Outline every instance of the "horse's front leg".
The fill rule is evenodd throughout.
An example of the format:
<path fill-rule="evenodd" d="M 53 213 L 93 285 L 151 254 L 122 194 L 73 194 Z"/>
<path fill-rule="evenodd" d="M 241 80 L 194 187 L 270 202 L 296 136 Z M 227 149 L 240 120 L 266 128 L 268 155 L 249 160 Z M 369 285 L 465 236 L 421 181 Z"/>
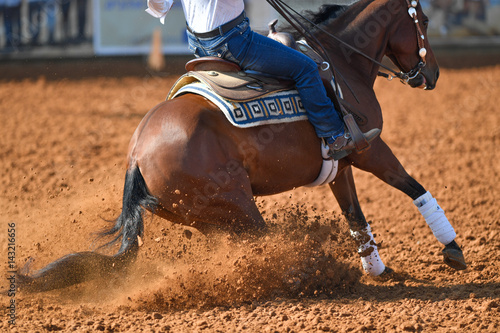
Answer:
<path fill-rule="evenodd" d="M 357 195 L 352 172 L 352 168 L 349 166 L 341 171 L 337 176 L 334 183 L 330 183 L 330 187 L 334 194 L 345 217 L 348 221 L 351 233 L 355 241 L 361 260 L 363 268 L 367 273 L 373 276 L 378 276 L 384 273 L 389 273 L 393 270 L 385 266 L 379 255 L 377 245 L 371 232 L 371 229 L 365 218 L 360 206 Z"/>
<path fill-rule="evenodd" d="M 388 184 L 398 189 L 408 195 L 424 218 L 434 235 L 445 247 L 442 252 L 444 256 L 444 262 L 449 266 L 458 270 L 465 269 L 466 265 L 462 250 L 455 241 L 456 233 L 447 218 L 443 210 L 437 203 L 436 199 L 425 188 L 409 175 L 391 150 L 383 140 L 379 139 L 373 142 L 370 150 L 362 154 L 351 154 L 350 158 L 354 166 L 364 170 L 370 172 Z"/>

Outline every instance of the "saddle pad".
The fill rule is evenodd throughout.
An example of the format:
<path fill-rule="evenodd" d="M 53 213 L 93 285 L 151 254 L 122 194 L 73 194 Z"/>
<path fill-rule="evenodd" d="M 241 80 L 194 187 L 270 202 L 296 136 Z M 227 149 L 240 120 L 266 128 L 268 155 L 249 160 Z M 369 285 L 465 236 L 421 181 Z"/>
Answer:
<path fill-rule="evenodd" d="M 177 90 L 173 96 L 169 96 L 168 99 L 174 98 L 183 94 L 192 93 L 200 95 L 206 98 L 219 107 L 226 117 L 234 126 L 244 128 L 276 123 L 300 121 L 308 119 L 306 111 L 296 90 L 290 90 L 274 93 L 255 100 L 242 102 L 236 102 L 227 100 L 218 95 L 212 90 L 204 84 L 200 82 L 194 82 L 184 86 Z"/>

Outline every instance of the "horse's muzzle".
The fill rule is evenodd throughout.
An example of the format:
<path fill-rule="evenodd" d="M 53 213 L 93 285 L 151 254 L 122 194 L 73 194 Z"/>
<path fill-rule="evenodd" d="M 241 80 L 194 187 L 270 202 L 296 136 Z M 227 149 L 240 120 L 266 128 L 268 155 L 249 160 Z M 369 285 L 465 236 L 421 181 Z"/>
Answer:
<path fill-rule="evenodd" d="M 420 88 L 428 90 L 429 88 L 429 84 L 428 86 L 427 80 L 424 75 L 420 74 L 414 78 L 408 81 L 408 85 L 409 85 L 413 88 Z M 433 89 L 435 87 L 433 86 L 429 89 Z"/>

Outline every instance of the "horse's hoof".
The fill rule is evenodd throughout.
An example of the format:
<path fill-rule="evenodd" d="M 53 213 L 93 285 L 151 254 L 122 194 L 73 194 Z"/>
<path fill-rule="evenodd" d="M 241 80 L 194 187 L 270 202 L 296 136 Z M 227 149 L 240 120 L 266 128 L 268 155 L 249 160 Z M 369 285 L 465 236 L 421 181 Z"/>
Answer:
<path fill-rule="evenodd" d="M 394 270 L 387 266 L 386 266 L 384 270 L 380 275 L 381 276 L 387 276 L 392 274 L 393 272 L 394 274 Z"/>
<path fill-rule="evenodd" d="M 452 242 L 445 246 L 445 248 L 441 251 L 444 257 L 443 259 L 445 263 L 450 267 L 456 270 L 463 270 L 467 268 L 467 265 L 462 251 L 456 242 L 452 240 Z"/>
<path fill-rule="evenodd" d="M 390 268 L 386 266 L 383 272 L 377 276 L 373 276 L 371 277 L 377 281 L 387 281 L 392 279 L 395 275 L 393 269 Z"/>

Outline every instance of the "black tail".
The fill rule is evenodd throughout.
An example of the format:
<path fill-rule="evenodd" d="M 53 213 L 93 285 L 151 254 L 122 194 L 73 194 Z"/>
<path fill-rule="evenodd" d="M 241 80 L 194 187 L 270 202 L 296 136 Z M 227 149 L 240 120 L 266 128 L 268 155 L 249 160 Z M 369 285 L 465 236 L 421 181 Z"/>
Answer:
<path fill-rule="evenodd" d="M 115 234 L 119 232 L 115 239 L 114 239 L 106 245 L 110 245 L 116 242 L 121 238 L 122 242 L 121 246 L 116 256 L 126 252 L 137 245 L 138 240 L 138 236 L 142 236 L 144 228 L 142 216 L 145 208 L 153 212 L 157 205 L 157 199 L 149 193 L 144 179 L 138 167 L 135 166 L 127 171 L 124 188 L 122 208 L 121 214 L 115 222 L 115 226 L 107 231 L 101 233 L 101 237 Z"/>
<path fill-rule="evenodd" d="M 122 212 L 115 222 L 114 227 L 102 233 L 100 237 L 119 233 L 109 244 L 116 243 L 121 237 L 122 241 L 120 249 L 114 256 L 109 256 L 93 252 L 78 252 L 67 255 L 53 262 L 32 274 L 26 272 L 18 274 L 17 285 L 21 290 L 32 291 L 44 291 L 62 288 L 93 279 L 105 277 L 112 273 L 120 272 L 136 257 L 138 249 L 138 237 L 143 235 L 143 217 L 144 209 L 154 210 L 157 204 L 157 199 L 148 192 L 146 184 L 138 167 L 133 165 L 126 173 L 123 197 L 123 203 Z M 29 269 L 25 266 L 24 270 Z"/>

